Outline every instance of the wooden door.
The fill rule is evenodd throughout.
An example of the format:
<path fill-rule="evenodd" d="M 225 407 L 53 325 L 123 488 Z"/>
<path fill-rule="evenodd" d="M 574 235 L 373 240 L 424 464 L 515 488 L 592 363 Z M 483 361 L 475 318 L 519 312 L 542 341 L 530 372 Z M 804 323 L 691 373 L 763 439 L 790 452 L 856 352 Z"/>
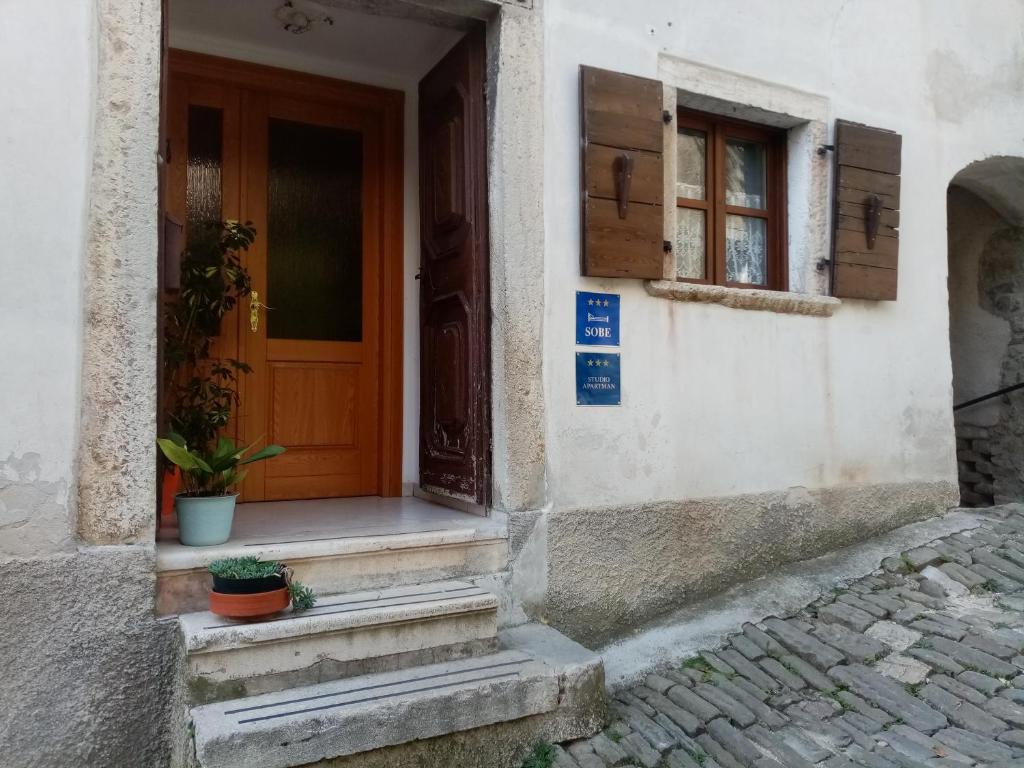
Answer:
<path fill-rule="evenodd" d="M 380 130 L 371 115 L 342 106 L 311 102 L 273 94 L 246 93 L 243 156 L 246 175 L 244 209 L 259 235 L 247 256 L 253 291 L 243 324 L 245 358 L 253 370 L 244 380 L 241 421 L 245 441 L 265 439 L 288 449 L 273 461 L 254 464 L 243 488 L 246 501 L 377 494 L 378 487 L 380 250 L 378 216 Z"/>
<path fill-rule="evenodd" d="M 225 59 L 171 50 L 167 119 L 171 160 L 166 174 L 167 210 L 182 221 L 228 219 L 251 221 L 256 231 L 255 243 L 242 258 L 252 277 L 253 305 L 244 300 L 224 322 L 214 352 L 246 361 L 254 370 L 239 379 L 240 405 L 227 433 L 244 442 L 279 443 L 289 450 L 271 461 L 254 464 L 241 489 L 244 501 L 401 493 L 402 274 L 403 270 L 402 134 L 403 94 L 398 92 Z"/>
<path fill-rule="evenodd" d="M 490 468 L 489 419 L 489 315 L 485 84 L 485 44 L 483 31 L 473 31 L 457 44 L 419 84 L 421 252 L 421 385 L 420 484 L 425 490 L 485 505 L 489 502 Z"/>

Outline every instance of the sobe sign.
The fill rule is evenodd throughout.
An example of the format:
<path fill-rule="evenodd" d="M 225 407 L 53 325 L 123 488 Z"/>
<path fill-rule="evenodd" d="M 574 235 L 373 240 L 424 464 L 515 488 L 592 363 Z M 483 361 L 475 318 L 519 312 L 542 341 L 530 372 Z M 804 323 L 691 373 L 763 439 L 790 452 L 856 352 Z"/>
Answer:
<path fill-rule="evenodd" d="M 576 291 L 576 344 L 581 345 L 606 346 L 620 346 L 620 298 L 618 294 L 599 293 Z"/>
<path fill-rule="evenodd" d="M 617 352 L 605 352 L 577 351 L 575 360 L 576 386 L 576 404 L 582 406 L 621 406 L 621 355 Z M 576 344 L 582 346 L 618 347 L 620 343 L 620 296 L 616 294 L 576 291 Z"/>

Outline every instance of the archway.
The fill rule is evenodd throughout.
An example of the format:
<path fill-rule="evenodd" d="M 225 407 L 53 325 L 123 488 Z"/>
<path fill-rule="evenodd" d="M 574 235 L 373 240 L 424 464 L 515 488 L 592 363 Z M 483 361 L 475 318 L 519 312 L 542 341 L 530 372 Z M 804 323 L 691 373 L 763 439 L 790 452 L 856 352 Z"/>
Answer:
<path fill-rule="evenodd" d="M 1024 386 L 1016 387 L 1024 382 L 1024 157 L 993 157 L 968 165 L 955 176 L 949 185 L 947 201 L 950 325 L 955 424 L 961 497 L 963 506 L 986 506 L 1024 499 Z"/>

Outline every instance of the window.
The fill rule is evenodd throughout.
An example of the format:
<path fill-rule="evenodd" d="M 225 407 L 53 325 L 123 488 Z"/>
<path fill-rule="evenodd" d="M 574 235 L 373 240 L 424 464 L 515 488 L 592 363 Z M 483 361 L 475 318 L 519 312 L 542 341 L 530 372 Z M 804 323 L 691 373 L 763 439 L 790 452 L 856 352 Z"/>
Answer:
<path fill-rule="evenodd" d="M 673 248 L 676 276 L 679 280 L 736 287 L 786 290 L 785 175 L 786 132 L 681 109 L 678 114 L 676 188 L 676 224 Z"/>

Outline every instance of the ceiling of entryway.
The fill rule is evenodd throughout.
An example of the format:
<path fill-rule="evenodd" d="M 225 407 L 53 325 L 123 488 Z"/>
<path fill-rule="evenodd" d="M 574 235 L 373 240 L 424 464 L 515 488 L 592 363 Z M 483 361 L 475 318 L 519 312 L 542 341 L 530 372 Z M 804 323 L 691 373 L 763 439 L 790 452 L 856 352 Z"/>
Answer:
<path fill-rule="evenodd" d="M 219 52 L 226 57 L 248 59 L 246 49 L 279 52 L 281 56 L 280 66 L 295 67 L 288 59 L 298 57 L 326 62 L 343 62 L 371 72 L 383 73 L 396 82 L 417 79 L 427 72 L 462 35 L 462 31 L 412 20 L 358 12 L 324 4 L 319 7 L 333 18 L 334 24 L 317 23 L 305 34 L 293 34 L 284 30 L 274 14 L 285 0 L 170 0 L 170 46 L 207 52 L 219 45 Z M 316 6 L 297 0 L 297 6 Z"/>

